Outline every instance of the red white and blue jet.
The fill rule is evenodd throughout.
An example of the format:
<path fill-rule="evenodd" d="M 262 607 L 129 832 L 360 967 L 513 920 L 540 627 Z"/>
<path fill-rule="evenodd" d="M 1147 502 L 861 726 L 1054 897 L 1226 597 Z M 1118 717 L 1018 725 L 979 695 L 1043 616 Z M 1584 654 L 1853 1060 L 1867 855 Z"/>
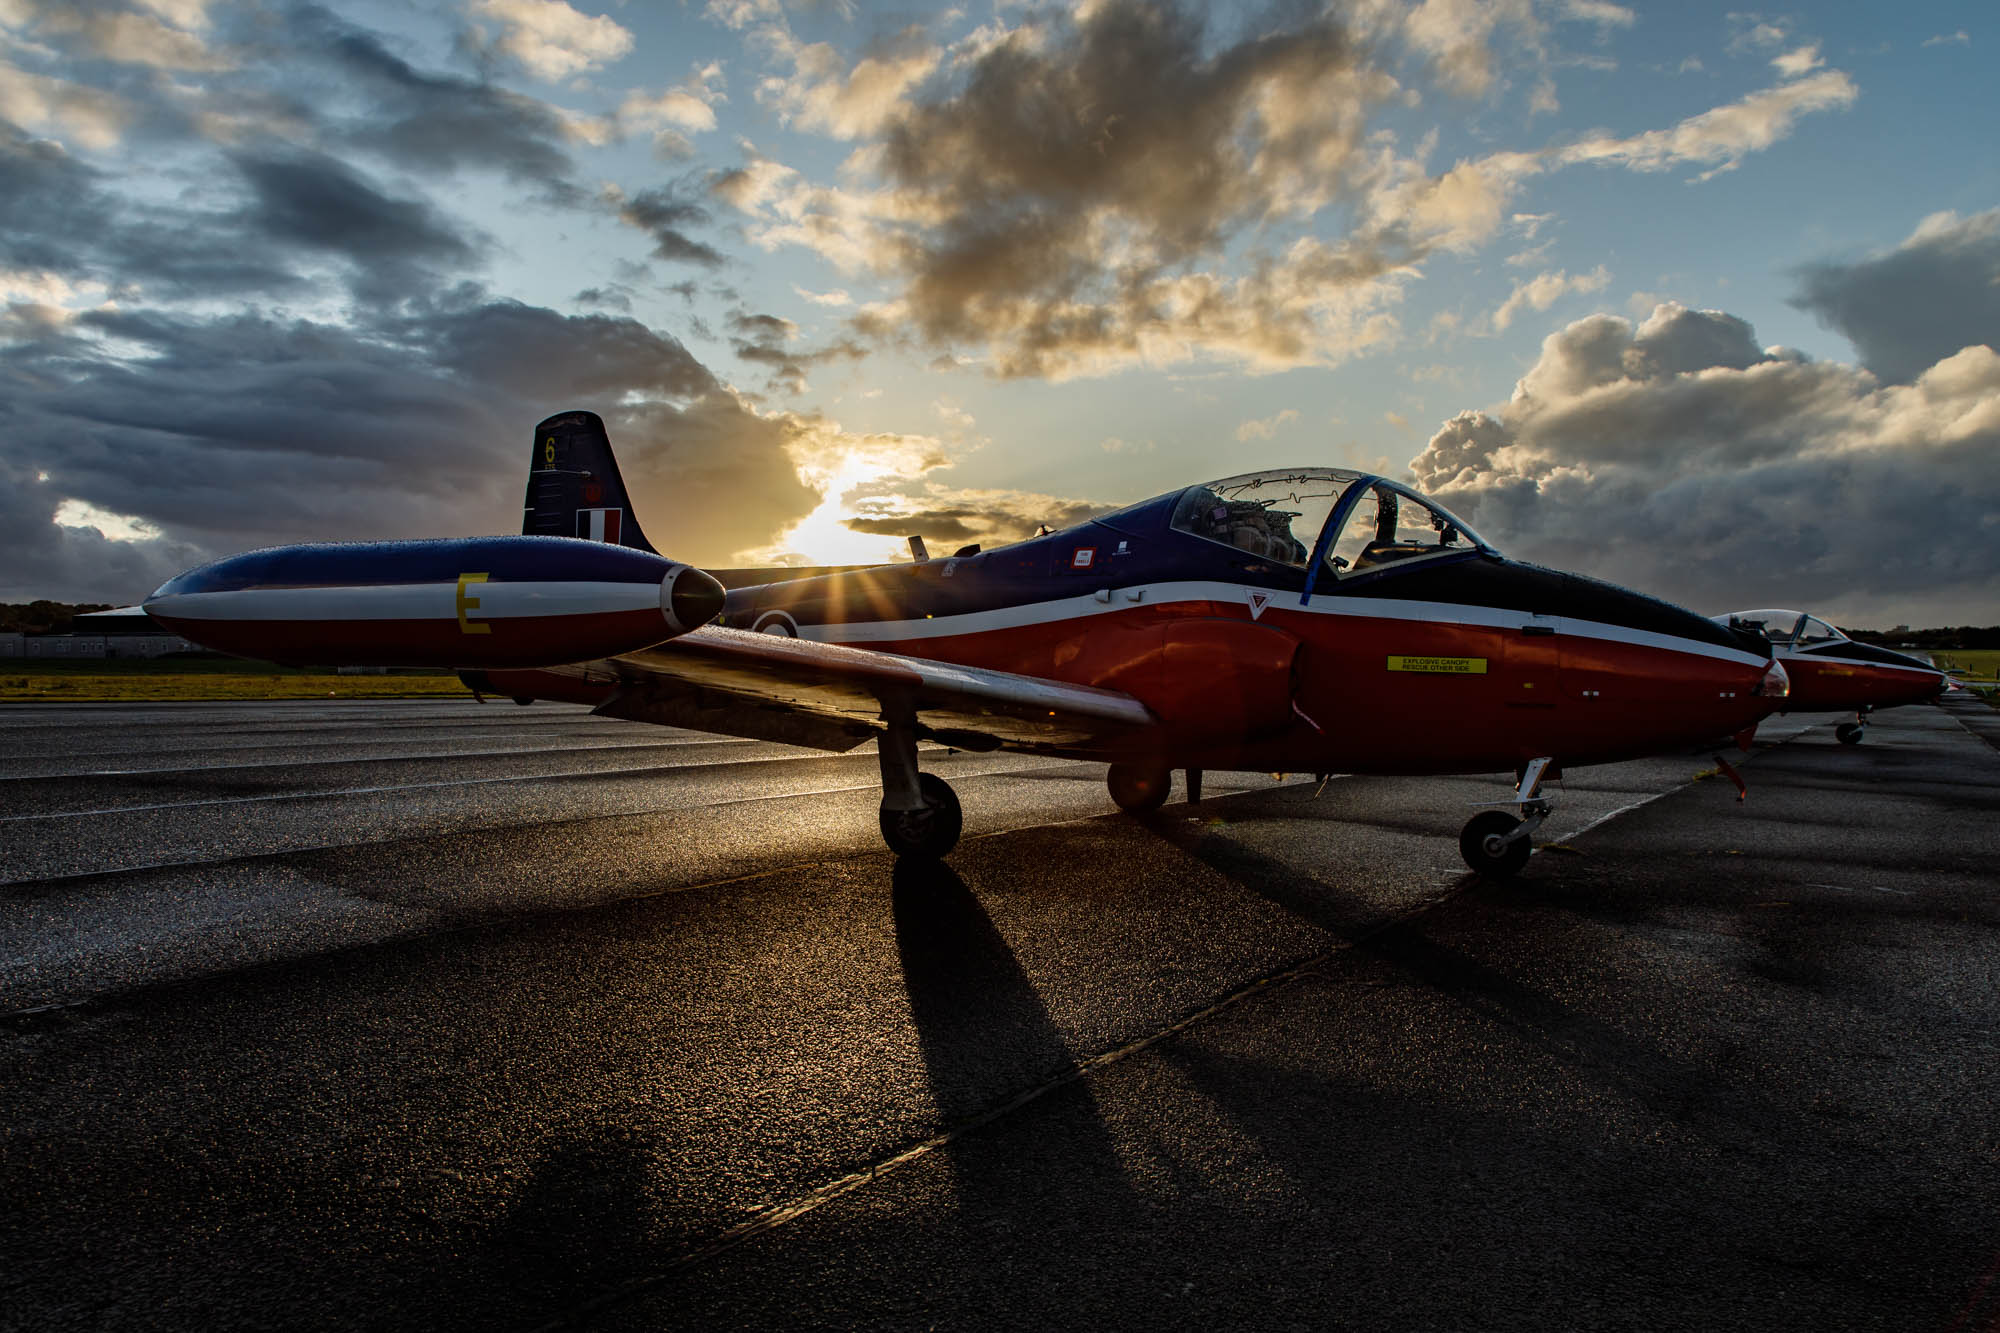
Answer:
<path fill-rule="evenodd" d="M 1835 735 L 1842 744 L 1858 744 L 1863 738 L 1870 713 L 1878 709 L 1932 701 L 1944 693 L 1950 683 L 1946 674 L 1928 663 L 1887 648 L 1857 642 L 1821 618 L 1797 610 L 1763 609 L 1734 612 L 1715 618 L 1718 623 L 1763 634 L 1768 639 L 1791 679 L 1791 691 L 1780 711 L 1786 713 L 1854 713 L 1854 720 L 1837 725 Z"/>
<path fill-rule="evenodd" d="M 284 547 L 232 557 L 178 576 L 145 602 L 150 615 L 190 639 L 226 652 L 290 663 L 452 666 L 478 692 L 583 703 L 607 716 L 842 752 L 874 739 L 882 779 L 881 833 L 898 855 L 943 857 L 958 841 L 962 814 L 950 786 L 919 768 L 919 741 L 1109 762 L 1110 798 L 1130 813 L 1158 808 L 1179 768 L 1195 801 L 1203 770 L 1416 775 L 1515 771 L 1518 816 L 1488 809 L 1466 824 L 1460 846 L 1473 869 L 1500 878 L 1519 870 L 1550 804 L 1540 785 L 1566 768 L 1677 750 L 1747 731 L 1784 702 L 1789 681 L 1765 637 L 1605 582 L 1506 559 L 1439 504 L 1386 477 L 1309 466 L 1258 472 L 1178 489 L 1067 528 L 1008 545 L 903 563 L 798 576 L 796 570 L 706 572 L 659 556 L 639 528 L 600 418 L 570 410 L 537 426 L 522 536 Z"/>

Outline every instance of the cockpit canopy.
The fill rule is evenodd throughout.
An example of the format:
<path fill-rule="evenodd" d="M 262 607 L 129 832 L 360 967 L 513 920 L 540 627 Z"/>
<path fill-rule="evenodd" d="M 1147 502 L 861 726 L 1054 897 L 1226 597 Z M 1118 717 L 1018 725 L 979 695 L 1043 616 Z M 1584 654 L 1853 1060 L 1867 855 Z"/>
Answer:
<path fill-rule="evenodd" d="M 1407 487 L 1384 478 L 1344 469 L 1306 468 L 1246 474 L 1187 489 L 1177 503 L 1170 523 L 1174 529 L 1231 547 L 1254 557 L 1310 571 L 1317 560 L 1321 576 L 1350 577 L 1388 566 L 1445 555 L 1491 549 L 1457 517 Z"/>
<path fill-rule="evenodd" d="M 1847 639 L 1846 635 L 1824 620 L 1796 610 L 1780 609 L 1761 609 L 1735 612 L 1713 618 L 1730 627 L 1762 633 L 1772 644 L 1780 646 L 1804 646 Z"/>

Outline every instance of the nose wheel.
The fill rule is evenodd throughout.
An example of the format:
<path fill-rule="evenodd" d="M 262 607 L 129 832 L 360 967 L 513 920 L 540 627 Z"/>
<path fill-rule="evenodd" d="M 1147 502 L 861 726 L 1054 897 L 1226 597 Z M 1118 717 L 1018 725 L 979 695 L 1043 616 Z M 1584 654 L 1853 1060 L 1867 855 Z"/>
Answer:
<path fill-rule="evenodd" d="M 1518 833 L 1525 822 L 1498 810 L 1490 810 L 1475 816 L 1465 825 L 1460 838 L 1461 852 L 1467 864 L 1475 873 L 1490 879 L 1509 879 L 1524 867 L 1532 852 L 1528 837 Z"/>
<path fill-rule="evenodd" d="M 1860 743 L 1864 737 L 1868 719 L 1866 709 L 1857 712 L 1855 721 L 1838 725 L 1835 732 L 1836 738 L 1840 743 L 1847 745 L 1855 745 Z"/>
<path fill-rule="evenodd" d="M 1509 879 L 1524 867 L 1532 852 L 1531 837 L 1552 810 L 1553 802 L 1539 795 L 1540 785 L 1553 760 L 1547 756 L 1530 761 L 1524 768 L 1513 800 L 1497 804 L 1518 806 L 1520 818 L 1492 808 L 1474 816 L 1462 829 L 1460 841 L 1461 853 L 1469 868 L 1485 878 L 1500 880 Z"/>

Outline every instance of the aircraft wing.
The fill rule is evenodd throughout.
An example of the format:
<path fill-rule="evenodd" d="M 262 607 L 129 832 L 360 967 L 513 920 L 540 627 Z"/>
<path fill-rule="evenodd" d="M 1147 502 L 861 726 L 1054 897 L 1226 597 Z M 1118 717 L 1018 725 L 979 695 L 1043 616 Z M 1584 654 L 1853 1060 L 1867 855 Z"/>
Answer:
<path fill-rule="evenodd" d="M 1005 672 L 907 657 L 861 648 L 709 626 L 645 650 L 558 671 L 617 688 L 595 711 L 608 716 L 796 744 L 840 753 L 882 731 L 885 709 L 911 709 L 927 738 L 967 750 L 1098 751 L 1126 748 L 1159 724 L 1148 709 L 1129 694 Z"/>

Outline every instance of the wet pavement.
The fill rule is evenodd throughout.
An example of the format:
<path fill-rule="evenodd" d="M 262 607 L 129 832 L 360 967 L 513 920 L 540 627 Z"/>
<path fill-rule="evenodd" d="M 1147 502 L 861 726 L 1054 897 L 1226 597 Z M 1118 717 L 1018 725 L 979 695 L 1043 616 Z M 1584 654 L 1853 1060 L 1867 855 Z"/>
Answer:
<path fill-rule="evenodd" d="M 1745 765 L 1747 803 L 1697 755 L 1575 771 L 1529 869 L 1505 887 L 1466 876 L 1455 843 L 1471 802 L 1500 798 L 1500 779 L 1290 780 L 1209 775 L 1209 800 L 1136 821 L 1108 813 L 1101 766 L 927 753 L 964 799 L 969 836 L 944 867 L 897 866 L 876 841 L 873 752 L 834 757 L 593 719 L 580 709 L 415 702 L 0 708 L 0 1327 L 1014 1327 L 1026 1325 L 1989 1329 L 2000 1312 L 2000 717 L 1972 702 L 1882 713 L 1859 748 L 1834 743 L 1831 718 L 1773 719 Z"/>

